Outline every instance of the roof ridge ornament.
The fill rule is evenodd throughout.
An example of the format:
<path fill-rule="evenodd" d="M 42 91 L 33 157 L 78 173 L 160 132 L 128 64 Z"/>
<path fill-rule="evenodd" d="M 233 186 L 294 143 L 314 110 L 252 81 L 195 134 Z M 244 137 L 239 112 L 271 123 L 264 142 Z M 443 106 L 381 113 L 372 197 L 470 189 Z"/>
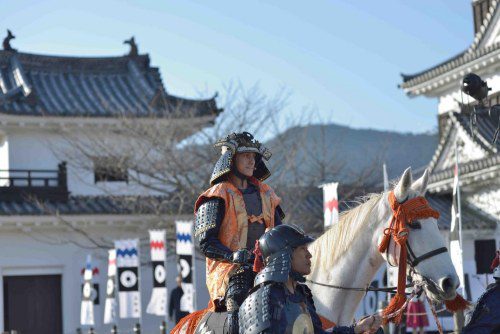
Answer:
<path fill-rule="evenodd" d="M 16 52 L 17 50 L 11 47 L 10 42 L 10 40 L 15 39 L 15 37 L 9 29 L 7 29 L 7 36 L 4 38 L 3 43 L 3 49 L 6 51 L 11 51 Z"/>
<path fill-rule="evenodd" d="M 139 55 L 138 52 L 138 45 L 136 44 L 134 36 L 133 36 L 128 40 L 126 40 L 122 43 L 124 44 L 128 44 L 130 45 L 130 49 L 128 55 L 128 56 L 132 57 L 136 57 Z"/>

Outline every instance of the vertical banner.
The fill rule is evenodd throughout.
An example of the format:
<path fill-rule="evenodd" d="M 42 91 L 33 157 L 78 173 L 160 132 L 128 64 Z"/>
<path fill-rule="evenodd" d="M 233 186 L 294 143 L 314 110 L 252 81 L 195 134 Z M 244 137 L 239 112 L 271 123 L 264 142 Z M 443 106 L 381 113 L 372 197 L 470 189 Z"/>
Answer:
<path fill-rule="evenodd" d="M 117 250 L 113 249 L 108 251 L 108 275 L 106 289 L 106 295 L 104 315 L 104 323 L 107 324 L 116 323 L 116 275 L 117 271 L 116 262 L 116 251 Z"/>
<path fill-rule="evenodd" d="M 86 264 L 84 274 L 84 282 L 82 290 L 81 315 L 81 319 L 80 321 L 81 325 L 94 325 L 94 306 L 93 308 L 94 302 L 92 296 L 93 285 L 92 284 L 92 279 L 93 273 L 91 263 L 91 256 L 87 254 Z"/>
<path fill-rule="evenodd" d="M 182 284 L 182 288 L 184 292 L 180 302 L 181 303 L 180 307 L 181 311 L 192 312 L 195 310 L 194 299 L 195 295 L 194 286 L 193 260 L 194 250 L 193 237 L 192 239 L 193 222 L 189 221 L 176 221 L 176 250 L 178 262 L 178 270 L 182 277 L 183 282 Z"/>
<path fill-rule="evenodd" d="M 115 240 L 116 258 L 118 277 L 119 312 L 120 318 L 141 318 L 141 302 L 139 286 L 139 239 L 133 239 L 131 240 Z"/>
<path fill-rule="evenodd" d="M 334 224 L 338 223 L 339 216 L 338 199 L 338 195 L 337 193 L 338 183 L 336 182 L 326 184 L 322 185 L 323 190 L 324 206 L 324 227 L 326 228 Z"/>
<path fill-rule="evenodd" d="M 383 180 L 384 192 L 388 192 L 389 190 L 389 182 L 387 170 L 386 165 L 387 164 L 383 163 Z"/>
<path fill-rule="evenodd" d="M 146 310 L 147 313 L 162 316 L 167 316 L 167 305 L 166 307 L 167 299 L 166 274 L 166 268 L 165 264 L 166 260 L 166 249 L 165 245 L 166 241 L 166 230 L 149 230 L 150 238 L 150 247 L 153 275 L 153 286 L 151 298 Z"/>
<path fill-rule="evenodd" d="M 462 253 L 460 235 L 461 224 L 460 209 L 460 195 L 459 182 L 458 163 L 458 159 L 455 164 L 454 172 L 453 195 L 451 213 L 451 219 L 450 234 L 449 239 L 450 243 L 449 250 L 451 259 L 456 271 L 460 281 L 460 285 L 457 290 L 461 289 L 461 294 L 465 294 L 464 270 L 463 272 Z M 457 154 L 457 150 L 455 153 Z"/>

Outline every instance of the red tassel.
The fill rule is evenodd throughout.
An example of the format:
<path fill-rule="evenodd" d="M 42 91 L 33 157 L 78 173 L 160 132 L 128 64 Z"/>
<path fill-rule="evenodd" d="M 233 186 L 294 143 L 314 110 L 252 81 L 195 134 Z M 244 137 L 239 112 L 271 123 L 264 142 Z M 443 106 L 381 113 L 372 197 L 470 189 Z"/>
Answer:
<path fill-rule="evenodd" d="M 468 301 L 464 299 L 461 295 L 457 294 L 456 298 L 452 300 L 446 301 L 445 300 L 445 305 L 447 309 L 451 312 L 454 312 L 461 311 L 467 308 L 470 304 Z"/>
<path fill-rule="evenodd" d="M 255 245 L 255 247 L 253 253 L 255 256 L 253 267 L 253 271 L 257 273 L 261 271 L 264 267 L 263 261 L 262 258 L 262 252 L 261 252 L 258 240 L 256 240 Z"/>
<path fill-rule="evenodd" d="M 384 317 L 399 310 L 402 308 L 406 301 L 406 295 L 397 293 L 391 300 L 388 306 L 384 309 L 383 313 Z M 396 324 L 398 324 L 401 322 L 404 311 L 403 309 L 401 312 L 400 312 L 396 315 L 390 318 L 384 319 L 384 325 L 388 322 L 392 322 Z"/>

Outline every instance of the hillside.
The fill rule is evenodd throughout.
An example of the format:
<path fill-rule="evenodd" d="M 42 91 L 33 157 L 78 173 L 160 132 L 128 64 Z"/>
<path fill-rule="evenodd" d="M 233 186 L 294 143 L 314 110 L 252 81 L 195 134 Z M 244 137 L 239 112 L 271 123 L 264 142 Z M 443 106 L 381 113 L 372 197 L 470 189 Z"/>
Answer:
<path fill-rule="evenodd" d="M 366 181 L 377 182 L 382 180 L 382 162 L 386 163 L 390 179 L 398 177 L 408 166 L 412 167 L 415 171 L 427 165 L 431 159 L 438 142 L 438 134 L 414 134 L 366 129 L 356 129 L 335 124 L 326 125 L 311 125 L 291 128 L 265 144 L 274 152 L 270 163 L 275 179 L 279 177 L 288 182 L 295 183 L 304 177 L 304 184 L 314 177 L 313 183 L 321 181 L 340 181 L 344 183 L 353 183 L 366 176 Z"/>

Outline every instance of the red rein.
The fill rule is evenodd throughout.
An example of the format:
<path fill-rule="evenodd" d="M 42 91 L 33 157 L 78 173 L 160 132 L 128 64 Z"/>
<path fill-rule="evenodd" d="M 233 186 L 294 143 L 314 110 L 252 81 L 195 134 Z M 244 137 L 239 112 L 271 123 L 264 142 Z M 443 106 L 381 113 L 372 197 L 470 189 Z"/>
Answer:
<path fill-rule="evenodd" d="M 379 252 L 384 253 L 387 249 L 391 238 L 401 247 L 398 271 L 398 276 L 397 293 L 391 300 L 389 304 L 384 310 L 383 314 L 386 316 L 402 308 L 406 301 L 405 289 L 406 283 L 407 250 L 406 245 L 409 231 L 406 225 L 415 220 L 427 218 L 439 219 L 439 212 L 431 208 L 427 201 L 424 197 L 418 197 L 408 200 L 401 204 L 397 200 L 393 191 L 390 191 L 388 198 L 393 214 L 389 227 L 384 230 L 384 236 L 379 246 Z M 454 300 L 445 302 L 447 308 L 453 312 L 467 308 L 467 302 L 459 294 Z M 398 324 L 402 318 L 403 312 L 399 312 L 398 314 L 386 320 Z"/>

